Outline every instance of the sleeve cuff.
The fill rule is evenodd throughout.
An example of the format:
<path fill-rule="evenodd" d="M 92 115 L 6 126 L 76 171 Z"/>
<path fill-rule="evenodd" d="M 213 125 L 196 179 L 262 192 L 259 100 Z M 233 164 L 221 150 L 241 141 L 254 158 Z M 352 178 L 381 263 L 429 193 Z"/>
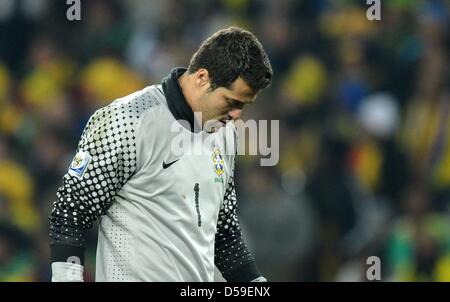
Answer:
<path fill-rule="evenodd" d="M 54 244 L 50 246 L 51 258 L 51 262 L 64 262 L 75 263 L 80 265 L 84 265 L 84 261 L 85 249 L 84 247 L 78 247 L 67 245 Z"/>
<path fill-rule="evenodd" d="M 262 277 L 261 273 L 259 272 L 255 262 L 251 262 L 249 263 L 244 265 L 235 270 L 231 271 L 225 278 L 228 282 L 249 282 L 259 278 Z"/>

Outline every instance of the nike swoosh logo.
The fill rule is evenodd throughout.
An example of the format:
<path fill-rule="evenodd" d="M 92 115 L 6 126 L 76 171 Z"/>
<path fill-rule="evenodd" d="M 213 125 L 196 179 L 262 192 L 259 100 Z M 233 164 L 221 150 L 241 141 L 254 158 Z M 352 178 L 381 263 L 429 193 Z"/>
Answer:
<path fill-rule="evenodd" d="M 176 160 L 166 164 L 163 160 L 163 169 L 166 169 L 179 160 L 179 159 Z"/>

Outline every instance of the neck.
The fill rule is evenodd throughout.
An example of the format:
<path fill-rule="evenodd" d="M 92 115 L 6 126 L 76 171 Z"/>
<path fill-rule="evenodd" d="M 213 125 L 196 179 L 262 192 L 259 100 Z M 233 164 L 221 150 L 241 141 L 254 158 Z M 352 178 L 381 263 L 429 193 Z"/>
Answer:
<path fill-rule="evenodd" d="M 195 96 L 194 92 L 192 88 L 195 83 L 191 82 L 196 80 L 187 72 L 186 72 L 181 76 L 179 78 L 179 83 L 182 90 L 182 92 L 188 104 L 193 112 L 194 112 L 194 118 L 199 125 L 203 125 L 202 121 L 197 119 L 196 115 L 195 114 L 197 112 L 201 112 L 201 109 L 196 105 L 198 104 L 195 100 Z"/>
<path fill-rule="evenodd" d="M 189 82 L 191 81 L 190 76 L 191 75 L 187 72 L 184 73 L 184 74 L 179 77 L 179 82 L 181 89 L 182 87 L 182 92 L 188 104 L 191 108 L 193 112 L 196 112 L 195 108 L 196 110 L 195 102 L 193 101 L 192 92 L 190 88 L 191 86 Z"/>

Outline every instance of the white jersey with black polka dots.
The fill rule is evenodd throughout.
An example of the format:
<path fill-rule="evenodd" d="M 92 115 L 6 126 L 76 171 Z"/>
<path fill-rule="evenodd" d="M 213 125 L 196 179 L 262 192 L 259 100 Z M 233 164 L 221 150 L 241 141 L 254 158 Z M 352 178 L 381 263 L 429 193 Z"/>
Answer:
<path fill-rule="evenodd" d="M 246 281 L 257 276 L 251 267 L 255 263 L 243 240 L 236 214 L 236 198 L 233 181 L 235 149 L 236 131 L 232 123 L 211 134 L 204 132 L 195 133 L 183 128 L 182 132 L 173 130 L 178 121 L 170 111 L 161 85 L 154 85 L 115 101 L 94 113 L 86 126 L 79 143 L 77 152 L 58 192 L 50 218 L 50 234 L 52 249 L 55 255 L 73 256 L 73 250 L 84 248 L 84 233 L 98 218 L 99 228 L 96 263 L 96 281 L 213 281 L 215 264 L 227 280 Z M 203 139 L 209 137 L 214 143 L 206 146 L 201 154 L 194 153 L 192 149 L 184 150 L 182 154 L 174 154 L 172 143 L 181 137 L 190 140 L 204 148 Z M 62 252 L 67 246 L 71 252 Z"/>

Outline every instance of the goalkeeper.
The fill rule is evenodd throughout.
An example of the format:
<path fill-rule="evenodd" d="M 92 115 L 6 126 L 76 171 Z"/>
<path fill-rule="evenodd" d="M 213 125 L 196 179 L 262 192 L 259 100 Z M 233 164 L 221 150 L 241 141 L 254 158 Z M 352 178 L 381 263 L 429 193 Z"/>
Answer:
<path fill-rule="evenodd" d="M 82 134 L 75 157 L 65 175 L 49 218 L 52 277 L 52 281 L 83 281 L 83 268 L 85 249 L 85 233 L 98 218 L 99 225 L 95 281 L 213 281 L 215 265 L 227 281 L 265 281 L 243 239 L 236 213 L 236 194 L 233 180 L 236 149 L 236 128 L 231 121 L 239 118 L 245 105 L 254 102 L 258 92 L 271 84 L 272 70 L 267 56 L 260 43 L 252 33 L 237 27 L 232 27 L 217 32 L 204 41 L 192 57 L 188 68 L 175 68 L 157 85 L 150 86 L 113 102 L 92 115 Z M 181 154 L 173 151 L 173 141 L 180 138 L 184 141 L 199 142 L 198 138 L 209 139 L 212 143 L 203 148 L 202 154 L 196 154 L 185 148 Z M 173 132 L 175 126 L 183 127 L 181 132 Z"/>

